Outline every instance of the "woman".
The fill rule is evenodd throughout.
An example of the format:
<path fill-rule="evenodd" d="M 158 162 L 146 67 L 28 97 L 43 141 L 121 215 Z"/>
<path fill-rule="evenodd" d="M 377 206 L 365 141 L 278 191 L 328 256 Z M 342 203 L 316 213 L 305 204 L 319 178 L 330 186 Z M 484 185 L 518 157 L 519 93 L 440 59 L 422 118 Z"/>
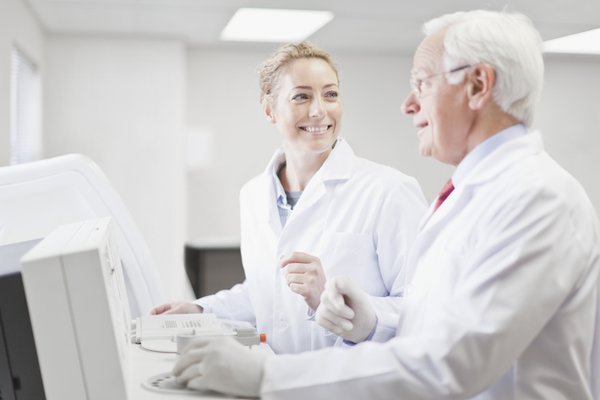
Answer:
<path fill-rule="evenodd" d="M 342 113 L 337 70 L 328 53 L 307 42 L 282 46 L 260 68 L 261 100 L 266 118 L 281 133 L 282 143 L 264 172 L 247 183 L 241 190 L 241 250 L 246 280 L 230 289 L 199 299 L 193 303 L 172 303 L 154 308 L 151 313 L 211 312 L 222 318 L 249 321 L 256 324 L 258 331 L 266 333 L 268 342 L 275 353 L 296 353 L 333 345 L 337 338 L 310 320 L 319 303 L 326 279 L 340 275 L 348 275 L 370 294 L 381 321 L 397 299 L 390 297 L 393 284 L 404 265 L 406 254 L 416 234 L 418 221 L 426 208 L 425 200 L 416 180 L 393 169 L 356 157 L 347 142 L 339 137 Z M 396 327 L 390 324 L 389 337 L 393 336 Z"/>

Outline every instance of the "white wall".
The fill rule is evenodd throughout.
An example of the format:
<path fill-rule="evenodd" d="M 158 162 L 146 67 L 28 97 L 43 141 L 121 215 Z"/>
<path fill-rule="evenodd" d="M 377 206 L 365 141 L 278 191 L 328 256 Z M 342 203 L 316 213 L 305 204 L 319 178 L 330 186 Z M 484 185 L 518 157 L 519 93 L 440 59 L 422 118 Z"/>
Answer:
<path fill-rule="evenodd" d="M 56 36 L 48 38 L 46 52 L 44 154 L 48 157 L 73 152 L 85 154 L 97 162 L 120 195 L 142 233 L 157 264 L 168 298 L 178 298 L 190 295 L 183 265 L 183 249 L 185 226 L 185 180 L 183 154 L 184 147 L 182 127 L 185 93 L 185 48 L 181 43 L 172 41 Z"/>
<path fill-rule="evenodd" d="M 279 141 L 277 134 L 264 120 L 258 101 L 257 66 L 269 53 L 252 52 L 240 53 L 201 49 L 191 49 L 188 58 L 188 82 L 187 123 L 193 126 L 202 126 L 215 132 L 215 155 L 210 165 L 189 174 L 188 203 L 188 241 L 197 243 L 239 240 L 238 191 L 245 181 L 262 171 Z M 392 166 L 418 179 L 427 198 L 431 200 L 451 174 L 452 168 L 418 155 L 416 132 L 409 118 L 402 114 L 401 105 L 409 89 L 409 72 L 412 58 L 408 56 L 341 53 L 332 53 L 340 69 L 341 93 L 344 109 L 342 136 L 346 137 L 358 155 Z M 584 185 L 596 207 L 600 211 L 600 187 L 597 176 L 600 151 L 600 57 L 548 57 L 547 62 L 546 87 L 534 126 L 542 130 L 548 151 Z"/>
<path fill-rule="evenodd" d="M 11 49 L 14 44 L 31 59 L 40 69 L 43 76 L 43 57 L 44 35 L 40 26 L 30 11 L 21 0 L 0 0 L 0 166 L 9 164 L 10 158 L 10 81 Z"/>
<path fill-rule="evenodd" d="M 212 144 L 209 150 L 215 152 L 209 163 L 203 168 L 190 171 L 188 175 L 188 241 L 198 243 L 239 243 L 239 190 L 246 181 L 264 169 L 279 142 L 278 133 L 266 122 L 260 105 L 256 69 L 267 54 L 248 52 L 237 53 L 199 50 L 189 50 L 188 55 L 188 82 L 187 123 L 190 130 L 204 129 L 212 133 Z M 197 149 L 198 154 L 204 150 Z"/>
<path fill-rule="evenodd" d="M 600 56 L 564 56 L 555 55 L 546 57 L 546 70 L 544 91 L 535 124 L 543 134 L 547 151 L 584 186 L 598 213 L 600 213 L 600 181 L 599 177 L 600 165 Z"/>

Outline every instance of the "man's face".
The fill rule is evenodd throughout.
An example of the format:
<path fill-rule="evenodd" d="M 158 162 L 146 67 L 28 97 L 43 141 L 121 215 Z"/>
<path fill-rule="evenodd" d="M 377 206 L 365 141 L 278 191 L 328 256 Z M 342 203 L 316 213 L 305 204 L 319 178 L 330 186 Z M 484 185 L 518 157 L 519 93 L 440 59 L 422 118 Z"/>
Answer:
<path fill-rule="evenodd" d="M 402 105 L 402 111 L 406 114 L 412 116 L 414 126 L 418 129 L 419 147 L 420 153 L 424 156 L 431 156 L 441 162 L 456 165 L 463 159 L 467 152 L 467 138 L 473 123 L 473 113 L 468 106 L 468 101 L 464 83 L 452 85 L 447 82 L 443 60 L 443 40 L 444 32 L 440 32 L 425 38 L 416 51 L 413 60 L 413 67 L 411 73 L 413 82 L 419 87 L 418 91 L 412 90 Z"/>

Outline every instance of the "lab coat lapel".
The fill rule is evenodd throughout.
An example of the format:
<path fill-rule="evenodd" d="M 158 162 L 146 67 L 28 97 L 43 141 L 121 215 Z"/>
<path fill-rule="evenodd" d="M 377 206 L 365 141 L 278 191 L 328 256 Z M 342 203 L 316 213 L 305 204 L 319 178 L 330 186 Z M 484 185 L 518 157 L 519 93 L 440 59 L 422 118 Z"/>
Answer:
<path fill-rule="evenodd" d="M 280 165 L 284 157 L 283 149 L 278 148 L 273 155 L 262 176 L 262 181 L 263 189 L 261 192 L 264 196 L 262 203 L 264 206 L 263 210 L 264 214 L 264 220 L 268 221 L 268 225 L 275 238 L 280 236 L 282 229 L 277 203 L 277 196 L 276 183 L 274 182 L 273 171 L 276 165 Z"/>
<path fill-rule="evenodd" d="M 265 218 L 268 222 L 268 224 L 272 233 L 275 237 L 279 237 L 282 229 L 281 222 L 277 206 L 276 199 L 276 193 L 274 189 L 272 182 L 271 184 L 272 179 L 268 179 L 270 181 L 265 184 L 269 187 L 263 192 L 269 196 L 264 199 L 265 208 L 264 209 L 265 214 Z"/>
<path fill-rule="evenodd" d="M 507 142 L 494 151 L 484 159 L 466 176 L 464 180 L 444 202 L 442 206 L 434 212 L 433 204 L 431 205 L 428 212 L 421 222 L 419 230 L 419 235 L 425 243 L 430 243 L 444 226 L 446 226 L 448 218 L 452 218 L 455 213 L 460 210 L 470 201 L 477 186 L 481 185 L 495 178 L 517 160 L 530 155 L 543 151 L 543 143 L 539 132 L 531 132 L 521 137 Z"/>
<path fill-rule="evenodd" d="M 354 152 L 344 139 L 339 138 L 335 148 L 322 166 L 313 177 L 307 186 L 299 201 L 289 222 L 293 219 L 300 218 L 303 213 L 311 211 L 327 193 L 330 186 L 350 178 L 353 166 Z"/>
<path fill-rule="evenodd" d="M 536 132 L 531 132 L 524 136 L 510 141 L 504 144 L 479 163 L 465 178 L 462 182 L 435 212 L 432 204 L 428 212 L 421 221 L 417 237 L 409 257 L 405 283 L 410 282 L 420 259 L 428 250 L 434 241 L 455 215 L 468 204 L 479 186 L 495 178 L 517 160 L 543 151 L 543 145 L 540 134 Z"/>

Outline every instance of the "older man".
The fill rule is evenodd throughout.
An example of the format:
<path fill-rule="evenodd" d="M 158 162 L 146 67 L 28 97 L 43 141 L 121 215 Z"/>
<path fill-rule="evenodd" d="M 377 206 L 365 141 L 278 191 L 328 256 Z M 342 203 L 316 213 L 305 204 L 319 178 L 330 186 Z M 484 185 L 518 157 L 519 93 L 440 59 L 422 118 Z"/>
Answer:
<path fill-rule="evenodd" d="M 543 81 L 543 65 L 540 36 L 524 15 L 484 11 L 475 11 L 442 16 L 425 24 L 426 37 L 415 52 L 412 74 L 413 89 L 403 104 L 403 111 L 412 118 L 418 132 L 421 153 L 457 167 L 424 219 L 409 261 L 411 268 L 400 285 L 404 295 L 396 337 L 385 343 L 364 342 L 349 349 L 338 348 L 290 356 L 267 357 L 255 351 L 233 351 L 228 341 L 198 342 L 181 357 L 174 370 L 180 381 L 196 387 L 270 398 L 455 399 L 593 399 L 598 397 L 599 327 L 599 302 L 600 240 L 596 214 L 582 187 L 544 151 L 540 134 L 529 130 Z M 373 336 L 379 328 L 378 319 L 366 295 L 347 279 L 330 280 L 316 315 L 319 324 L 349 341 L 358 342 Z"/>

